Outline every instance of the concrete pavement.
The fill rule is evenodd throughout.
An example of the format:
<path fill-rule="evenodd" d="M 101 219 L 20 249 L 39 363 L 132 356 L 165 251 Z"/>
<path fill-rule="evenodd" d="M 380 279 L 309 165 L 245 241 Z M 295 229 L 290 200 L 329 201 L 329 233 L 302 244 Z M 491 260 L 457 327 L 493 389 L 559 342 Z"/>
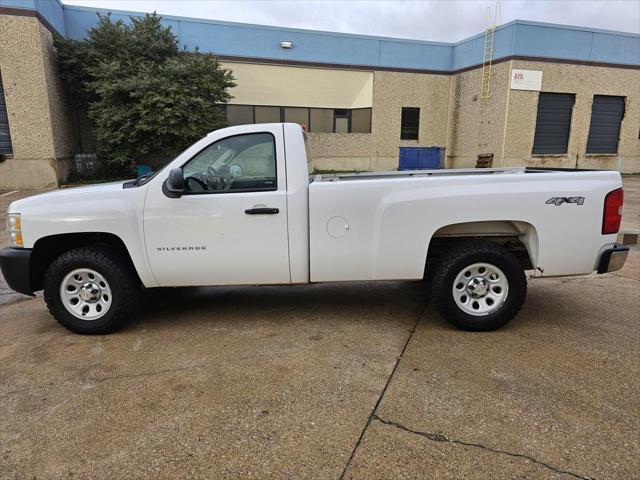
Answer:
<path fill-rule="evenodd" d="M 621 230 L 635 231 L 640 233 L 640 175 L 628 175 L 623 177 L 624 193 L 623 218 L 621 226 Z"/>
<path fill-rule="evenodd" d="M 640 478 L 640 249 L 635 246 L 624 269 L 614 274 L 530 281 L 528 299 L 521 314 L 503 330 L 487 333 L 465 333 L 448 326 L 429 305 L 422 283 L 402 282 L 354 283 L 288 287 L 250 287 L 153 290 L 147 292 L 141 316 L 120 333 L 101 337 L 76 336 L 59 327 L 48 313 L 41 298 L 21 300 L 0 307 L 0 479 L 45 478 L 239 478 L 386 479 L 390 478 L 477 479 L 625 479 Z M 640 203 L 627 188 L 623 229 L 633 230 Z"/>
<path fill-rule="evenodd" d="M 630 479 L 640 473 L 640 317 L 640 251 L 636 249 L 628 266 L 620 274 L 530 281 L 529 299 L 519 317 L 503 330 L 486 334 L 459 332 L 443 322 L 426 301 L 423 284 L 406 282 L 275 287 L 179 289 L 149 292 L 142 316 L 122 332 L 101 338 L 69 334 L 51 319 L 41 299 L 16 302 L 0 309 L 0 477 L 5 478 L 381 478 L 561 478 Z"/>

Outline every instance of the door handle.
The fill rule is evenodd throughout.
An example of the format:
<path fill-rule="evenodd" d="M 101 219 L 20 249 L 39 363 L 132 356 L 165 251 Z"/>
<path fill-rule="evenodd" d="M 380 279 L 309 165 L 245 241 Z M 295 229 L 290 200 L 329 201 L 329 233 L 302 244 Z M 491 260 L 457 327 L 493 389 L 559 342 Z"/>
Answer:
<path fill-rule="evenodd" d="M 245 214 L 252 215 L 263 215 L 276 214 L 280 213 L 278 208 L 263 207 L 256 207 L 258 208 L 253 208 L 245 210 Z"/>

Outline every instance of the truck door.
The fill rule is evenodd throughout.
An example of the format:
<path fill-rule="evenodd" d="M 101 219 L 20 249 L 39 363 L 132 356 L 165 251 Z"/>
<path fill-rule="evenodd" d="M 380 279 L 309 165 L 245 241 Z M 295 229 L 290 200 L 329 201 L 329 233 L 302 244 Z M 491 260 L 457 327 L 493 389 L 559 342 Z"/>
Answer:
<path fill-rule="evenodd" d="M 282 125 L 265 125 L 263 131 L 256 131 L 256 126 L 246 127 L 247 132 L 214 140 L 181 165 L 185 182 L 185 193 L 179 198 L 170 198 L 162 189 L 163 180 L 151 183 L 145 203 L 144 220 L 144 232 L 148 257 L 151 269 L 159 284 L 165 286 L 244 284 L 275 284 L 290 283 L 287 225 L 287 197 L 284 146 Z"/>

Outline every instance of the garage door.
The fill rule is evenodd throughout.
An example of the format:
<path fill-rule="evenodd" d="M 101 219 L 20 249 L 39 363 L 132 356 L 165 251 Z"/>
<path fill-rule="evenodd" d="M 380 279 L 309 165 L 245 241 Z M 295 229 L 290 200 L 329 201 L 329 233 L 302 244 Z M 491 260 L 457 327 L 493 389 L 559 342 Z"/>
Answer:
<path fill-rule="evenodd" d="M 12 154 L 12 148 L 9 128 L 8 119 L 6 108 L 5 98 L 1 78 L 0 79 L 0 154 Z"/>
<path fill-rule="evenodd" d="M 539 93 L 539 99 L 533 150 L 533 154 L 560 154 L 567 153 L 572 112 L 575 97 L 573 94 L 557 93 Z"/>
<path fill-rule="evenodd" d="M 625 105 L 625 97 L 617 96 L 594 95 L 593 102 L 590 127 L 587 146 L 587 153 L 617 153 L 621 122 L 624 115 Z"/>

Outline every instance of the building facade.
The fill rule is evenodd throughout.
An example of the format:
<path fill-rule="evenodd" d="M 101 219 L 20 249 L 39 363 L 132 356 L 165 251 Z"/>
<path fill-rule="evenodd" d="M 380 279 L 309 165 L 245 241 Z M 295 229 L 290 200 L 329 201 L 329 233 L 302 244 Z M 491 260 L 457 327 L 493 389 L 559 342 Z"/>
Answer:
<path fill-rule="evenodd" d="M 229 124 L 289 121 L 305 125 L 309 133 L 314 168 L 324 170 L 385 170 L 398 168 L 399 146 L 445 146 L 447 168 L 522 166 L 619 169 L 624 172 L 640 172 L 640 34 L 519 21 L 515 21 L 454 44 L 353 35 L 165 16 L 162 22 L 171 26 L 181 45 L 217 54 L 222 64 L 233 71 L 237 83 L 226 111 Z M 57 69 L 53 40 L 55 35 L 81 39 L 104 10 L 64 5 L 55 0 L 0 0 L 0 188 L 35 188 L 58 183 L 67 176 L 76 154 L 91 153 L 90 142 L 82 141 L 85 124 L 68 103 Z M 127 20 L 142 13 L 113 11 L 112 18 Z M 490 56 L 483 56 L 485 41 L 491 41 Z"/>

